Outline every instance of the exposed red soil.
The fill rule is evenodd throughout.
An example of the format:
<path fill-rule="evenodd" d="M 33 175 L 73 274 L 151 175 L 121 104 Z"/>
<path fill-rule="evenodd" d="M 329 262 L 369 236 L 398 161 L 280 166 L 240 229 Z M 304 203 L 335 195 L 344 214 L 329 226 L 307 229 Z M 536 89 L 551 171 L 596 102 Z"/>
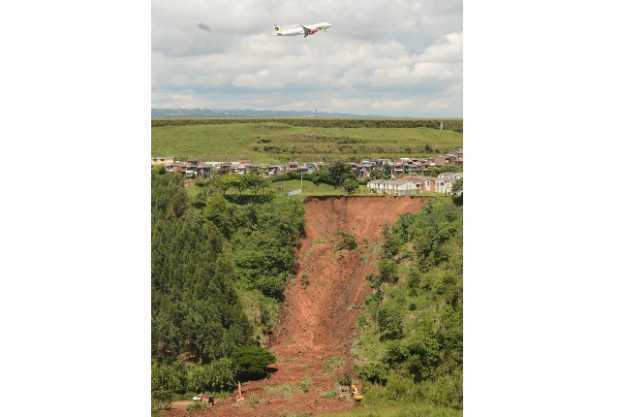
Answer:
<path fill-rule="evenodd" d="M 375 272 L 384 226 L 393 224 L 401 214 L 420 211 L 426 200 L 421 197 L 318 197 L 305 199 L 305 236 L 302 240 L 297 254 L 298 272 L 287 288 L 279 327 L 269 347 L 277 358 L 276 370 L 269 379 L 243 384 L 244 401 L 235 402 L 233 398 L 218 402 L 215 407 L 194 415 L 226 417 L 278 417 L 298 413 L 318 414 L 346 410 L 353 406 L 352 402 L 321 396 L 334 389 L 338 370 L 329 367 L 338 356 L 342 362 L 340 372 L 351 369 L 350 347 L 355 335 L 355 324 L 365 299 L 370 290 L 366 277 Z M 339 230 L 353 235 L 358 243 L 357 250 L 337 250 L 334 246 L 338 239 Z M 187 403 L 177 403 L 168 416 L 185 416 Z M 299 387 L 303 380 L 311 382 L 306 393 Z"/>

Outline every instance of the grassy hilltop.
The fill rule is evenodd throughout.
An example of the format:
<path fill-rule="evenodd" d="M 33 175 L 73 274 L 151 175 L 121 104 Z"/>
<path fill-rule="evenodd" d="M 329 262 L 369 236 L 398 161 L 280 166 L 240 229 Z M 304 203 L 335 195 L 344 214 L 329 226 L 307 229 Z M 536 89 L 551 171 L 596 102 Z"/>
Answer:
<path fill-rule="evenodd" d="M 290 160 L 322 160 L 374 158 L 392 158 L 407 155 L 427 155 L 439 152 L 446 152 L 462 146 L 462 120 L 444 120 L 444 130 L 438 129 L 440 120 L 357 120 L 317 119 L 224 119 L 182 120 L 152 120 L 152 154 L 186 159 L 228 161 L 246 159 L 256 162 L 276 162 Z"/>

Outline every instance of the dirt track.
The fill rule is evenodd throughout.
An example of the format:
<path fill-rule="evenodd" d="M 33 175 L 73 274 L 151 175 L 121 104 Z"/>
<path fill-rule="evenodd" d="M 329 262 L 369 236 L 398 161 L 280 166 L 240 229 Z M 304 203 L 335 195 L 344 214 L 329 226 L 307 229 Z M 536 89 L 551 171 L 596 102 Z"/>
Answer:
<path fill-rule="evenodd" d="M 280 326 L 269 347 L 278 359 L 276 372 L 267 380 L 250 382 L 243 385 L 245 400 L 235 404 L 232 398 L 220 402 L 213 408 L 197 415 L 225 417 L 278 417 L 296 413 L 320 414 L 324 412 L 345 410 L 353 407 L 351 402 L 322 396 L 334 388 L 337 373 L 349 369 L 351 365 L 350 350 L 352 340 L 355 335 L 355 322 L 369 289 L 366 279 L 367 275 L 375 271 L 380 248 L 383 226 L 393 224 L 401 214 L 420 211 L 426 200 L 422 198 L 398 197 L 315 197 L 305 201 L 305 236 L 298 250 L 298 272 L 286 291 L 286 301 L 282 309 Z M 352 234 L 359 245 L 355 251 L 336 250 L 334 246 L 338 239 L 338 230 Z M 169 416 L 180 416 L 188 414 L 183 409 L 177 408 L 169 411 Z M 308 388 L 303 388 L 304 380 Z"/>

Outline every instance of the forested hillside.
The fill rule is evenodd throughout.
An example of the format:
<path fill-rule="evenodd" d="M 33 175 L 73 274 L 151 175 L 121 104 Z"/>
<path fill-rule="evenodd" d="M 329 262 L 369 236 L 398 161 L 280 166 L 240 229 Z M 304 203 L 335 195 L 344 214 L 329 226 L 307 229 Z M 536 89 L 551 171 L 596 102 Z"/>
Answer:
<path fill-rule="evenodd" d="M 324 370 L 335 356 L 343 362 L 352 353 L 354 373 L 347 376 L 363 384 L 365 410 L 379 410 L 390 406 L 405 411 L 412 405 L 428 407 L 431 416 L 462 415 L 462 182 L 455 187 L 455 196 L 421 199 L 382 197 L 339 197 L 306 201 L 308 235 L 304 235 L 304 202 L 276 194 L 266 181 L 256 176 L 216 177 L 198 182 L 189 197 L 182 176 L 155 168 L 152 173 L 152 395 L 154 409 L 162 409 L 174 399 L 189 398 L 193 393 L 230 391 L 237 383 L 267 377 L 267 365 L 277 361 L 278 371 L 267 381 L 245 384 L 254 399 L 235 409 L 233 402 L 221 400 L 216 415 L 255 416 L 259 404 L 265 417 L 278 410 L 343 410 L 348 404 L 327 396 L 343 379 Z M 350 229 L 351 245 L 331 246 L 330 238 Z M 282 323 L 278 326 L 279 309 L 288 283 L 295 276 L 299 277 L 287 291 L 287 306 Z M 280 361 L 264 348 L 277 325 L 279 334 L 271 348 Z M 358 311 L 359 306 L 358 336 L 349 350 Z M 283 387 L 293 390 L 291 400 L 278 394 Z M 358 300 L 346 298 L 348 294 L 365 294 Z M 363 304 L 368 285 L 372 291 Z"/>
<path fill-rule="evenodd" d="M 277 319 L 277 307 L 288 277 L 293 272 L 295 247 L 303 229 L 303 207 L 300 201 L 275 197 L 260 184 L 249 184 L 256 189 L 251 195 L 236 199 L 222 194 L 218 187 L 205 184 L 198 198 L 189 201 L 181 176 L 156 169 L 152 174 L 152 390 L 154 407 L 158 408 L 171 400 L 175 394 L 229 389 L 239 380 L 247 380 L 264 376 L 266 365 L 274 360 L 273 356 L 259 346 Z"/>
<path fill-rule="evenodd" d="M 368 299 L 359 320 L 360 336 L 353 348 L 357 373 L 369 384 L 366 388 L 369 397 L 428 403 L 462 409 L 462 319 L 463 285 L 462 238 L 462 197 L 454 200 L 447 198 L 435 199 L 418 214 L 404 214 L 393 228 L 385 230 L 385 240 L 378 273 L 367 277 L 374 292 Z"/>

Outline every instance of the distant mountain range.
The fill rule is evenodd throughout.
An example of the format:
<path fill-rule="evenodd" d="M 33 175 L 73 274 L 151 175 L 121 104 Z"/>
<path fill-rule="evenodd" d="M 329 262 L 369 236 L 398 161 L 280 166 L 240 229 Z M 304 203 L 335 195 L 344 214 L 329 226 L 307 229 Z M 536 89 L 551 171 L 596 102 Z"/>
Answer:
<path fill-rule="evenodd" d="M 276 111 L 264 110 L 242 109 L 219 110 L 205 109 L 176 109 L 154 108 L 151 111 L 152 118 L 173 118 L 218 117 L 241 117 L 245 118 L 258 117 L 303 117 L 334 118 L 389 118 L 384 116 L 374 116 L 370 115 L 362 116 L 353 114 L 310 111 Z"/>

